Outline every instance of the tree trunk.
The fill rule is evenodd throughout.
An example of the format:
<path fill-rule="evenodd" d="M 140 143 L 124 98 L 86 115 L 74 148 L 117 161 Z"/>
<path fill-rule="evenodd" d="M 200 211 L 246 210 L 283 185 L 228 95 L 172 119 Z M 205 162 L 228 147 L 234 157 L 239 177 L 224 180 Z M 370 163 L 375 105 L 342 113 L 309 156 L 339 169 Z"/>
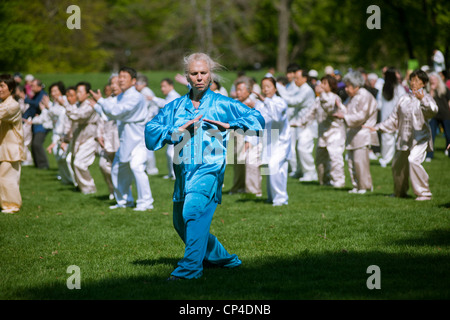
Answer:
<path fill-rule="evenodd" d="M 277 63 L 277 71 L 285 73 L 288 63 L 288 49 L 289 31 L 290 9 L 291 4 L 293 0 L 280 0 L 276 6 L 278 13 L 278 40 Z"/>

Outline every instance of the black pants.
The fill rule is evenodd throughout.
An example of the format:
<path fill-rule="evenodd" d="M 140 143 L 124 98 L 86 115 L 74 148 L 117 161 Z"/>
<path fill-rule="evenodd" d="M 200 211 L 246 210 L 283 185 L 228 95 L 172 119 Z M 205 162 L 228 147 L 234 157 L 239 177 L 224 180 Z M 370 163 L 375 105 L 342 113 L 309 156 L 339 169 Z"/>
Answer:
<path fill-rule="evenodd" d="M 33 133 L 32 143 L 31 148 L 33 159 L 35 167 L 39 168 L 40 169 L 47 169 L 49 168 L 49 164 L 45 149 L 43 145 L 48 131 L 44 132 L 41 132 Z"/>

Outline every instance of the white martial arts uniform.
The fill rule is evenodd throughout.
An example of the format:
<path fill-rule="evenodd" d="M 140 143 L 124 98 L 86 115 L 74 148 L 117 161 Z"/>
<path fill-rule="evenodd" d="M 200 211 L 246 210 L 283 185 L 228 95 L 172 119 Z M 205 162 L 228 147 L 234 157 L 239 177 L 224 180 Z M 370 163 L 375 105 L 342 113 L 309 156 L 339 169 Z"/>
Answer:
<path fill-rule="evenodd" d="M 179 93 L 173 89 L 168 94 L 165 98 L 154 97 L 152 100 L 159 108 L 162 108 L 167 104 L 180 97 Z M 168 170 L 169 174 L 168 173 L 168 178 L 173 179 L 175 179 L 175 175 L 173 167 L 174 147 L 171 143 L 170 145 L 167 145 L 166 149 L 166 153 Z"/>
<path fill-rule="evenodd" d="M 373 189 L 372 179 L 370 169 L 369 150 L 371 145 L 378 145 L 378 141 L 374 141 L 377 136 L 370 131 L 367 127 L 372 127 L 376 125 L 377 115 L 377 104 L 376 100 L 370 92 L 364 88 L 359 88 L 356 94 L 350 100 L 347 105 L 347 111 L 344 116 L 344 120 L 347 126 L 346 146 L 348 157 L 348 167 L 353 188 L 350 193 L 364 193 Z"/>
<path fill-rule="evenodd" d="M 74 184 L 73 172 L 70 168 L 66 160 L 66 152 L 61 148 L 61 144 L 62 138 L 64 134 L 64 124 L 67 117 L 66 114 L 66 109 L 57 102 L 49 102 L 49 108 L 42 110 L 41 114 L 38 117 L 42 119 L 42 123 L 45 127 L 47 122 L 52 123 L 52 142 L 53 146 L 52 151 L 55 157 L 58 167 L 58 172 L 60 181 L 64 184 Z M 65 103 L 67 103 L 67 100 L 65 96 L 63 96 Z M 35 123 L 36 119 L 32 121 Z M 46 118 L 45 120 L 41 118 Z"/>
<path fill-rule="evenodd" d="M 403 86 L 399 84 L 395 87 L 394 92 L 393 98 L 390 100 L 385 99 L 381 89 L 378 93 L 378 109 L 381 114 L 381 122 L 385 121 L 390 115 L 394 109 L 399 99 L 403 95 L 407 93 Z M 395 143 L 397 135 L 397 131 L 392 132 L 381 132 L 381 157 L 379 160 L 381 166 L 384 167 L 391 162 L 394 156 L 395 152 Z"/>
<path fill-rule="evenodd" d="M 287 183 L 288 175 L 288 161 L 291 150 L 291 141 L 290 130 L 287 113 L 288 109 L 287 103 L 279 96 L 275 95 L 271 98 L 265 98 L 264 103 L 258 101 L 254 108 L 259 111 L 265 120 L 265 128 L 263 138 L 263 144 L 262 163 L 268 165 L 267 187 L 268 201 L 272 202 L 274 206 L 287 205 L 288 203 Z"/>
<path fill-rule="evenodd" d="M 151 100 L 147 99 L 147 98 L 151 97 L 152 99 L 156 97 L 154 93 L 150 88 L 146 86 L 139 92 L 144 95 L 146 102 L 148 110 L 148 113 L 146 122 L 152 120 L 154 116 L 158 113 L 160 108 L 159 107 L 156 103 Z M 151 175 L 155 175 L 159 173 L 159 171 L 156 165 L 156 161 L 155 154 L 153 150 L 148 150 L 147 148 L 147 155 L 146 172 Z"/>
<path fill-rule="evenodd" d="M 314 139 L 318 137 L 317 128 L 317 122 L 315 121 L 305 127 L 291 127 L 291 156 L 289 162 L 291 167 L 292 175 L 299 175 L 301 171 L 303 175 L 300 181 L 315 181 L 318 179 L 313 155 L 314 145 Z M 287 88 L 277 83 L 277 89 L 282 98 L 286 101 L 289 107 L 288 112 L 288 120 L 291 122 L 296 122 L 302 110 L 313 106 L 316 96 L 312 88 L 305 82 L 300 88 L 293 81 Z"/>
<path fill-rule="evenodd" d="M 429 123 L 429 120 L 435 116 L 438 111 L 438 106 L 430 94 L 426 93 L 422 100 L 417 99 L 411 92 L 402 96 L 399 100 L 393 111 L 387 119 L 375 126 L 376 129 L 386 132 L 398 131 L 398 135 L 396 143 L 396 152 L 392 164 L 392 171 L 394 183 L 394 195 L 398 197 L 406 197 L 409 186 L 409 180 L 411 180 L 411 185 L 414 192 L 417 197 L 431 198 L 432 194 L 429 185 L 429 177 L 422 164 L 426 157 L 427 151 L 433 150 L 433 145 Z"/>
<path fill-rule="evenodd" d="M 73 132 L 72 145 L 72 165 L 76 182 L 82 193 L 87 194 L 95 193 L 97 191 L 94 180 L 89 171 L 89 167 L 94 163 L 96 154 L 98 150 L 98 142 L 96 141 L 97 131 L 97 124 L 99 117 L 90 105 L 88 100 L 86 100 L 77 107 L 74 107 L 66 103 L 66 113 L 69 119 L 77 125 Z"/>
<path fill-rule="evenodd" d="M 134 176 L 137 189 L 137 193 L 136 210 L 145 210 L 153 208 L 153 199 L 147 174 L 145 171 L 147 156 L 144 137 L 144 133 L 148 110 L 144 96 L 133 86 L 128 89 L 117 96 L 117 100 L 107 100 L 101 97 L 97 102 L 109 119 L 117 120 L 120 143 L 119 149 L 116 153 L 112 166 L 111 176 L 115 190 L 114 193 L 117 203 L 117 207 L 134 206 L 134 201 L 131 190 L 132 181 Z"/>
<path fill-rule="evenodd" d="M 114 158 L 115 154 L 118 149 L 120 144 L 119 139 L 118 129 L 116 120 L 110 120 L 104 113 L 101 107 L 97 103 L 94 107 L 100 117 L 99 121 L 98 130 L 97 136 L 103 138 L 103 147 L 99 151 L 99 166 L 102 173 L 108 186 L 109 191 L 111 200 L 114 199 L 114 186 L 112 182 L 111 173 L 112 165 Z M 118 100 L 116 96 L 111 96 L 105 99 L 114 103 Z"/>
<path fill-rule="evenodd" d="M 340 97 L 336 94 L 332 92 L 323 92 L 316 99 L 314 106 L 305 110 L 299 118 L 296 125 L 300 126 L 307 125 L 312 121 L 317 120 L 318 124 L 318 141 L 316 151 L 316 160 L 319 182 L 322 186 L 329 184 L 335 187 L 340 188 L 345 186 L 344 160 L 343 156 L 345 149 L 346 133 L 346 129 L 344 121 L 333 116 L 336 112 L 346 113 L 346 107 L 341 103 L 339 108 L 336 103 L 337 100 L 341 101 Z"/>

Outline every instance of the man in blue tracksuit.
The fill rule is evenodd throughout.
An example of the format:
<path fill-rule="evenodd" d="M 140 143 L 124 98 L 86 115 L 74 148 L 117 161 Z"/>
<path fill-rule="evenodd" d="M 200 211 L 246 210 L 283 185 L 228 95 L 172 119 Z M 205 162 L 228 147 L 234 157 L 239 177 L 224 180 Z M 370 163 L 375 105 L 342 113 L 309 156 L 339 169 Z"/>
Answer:
<path fill-rule="evenodd" d="M 221 201 L 226 159 L 227 142 L 230 130 L 243 130 L 247 135 L 249 131 L 258 133 L 264 129 L 265 123 L 261 113 L 237 101 L 213 92 L 209 88 L 218 65 L 208 55 L 201 53 L 195 53 L 185 58 L 185 74 L 191 86 L 190 92 L 166 105 L 145 127 L 145 140 L 147 148 L 151 150 L 158 150 L 166 144 L 175 144 L 174 169 L 176 178 L 173 199 L 173 221 L 175 229 L 185 244 L 185 253 L 183 259 L 179 261 L 178 266 L 172 273 L 170 279 L 190 279 L 202 277 L 203 261 L 229 268 L 240 266 L 241 262 L 235 254 L 229 254 L 216 237 L 209 233 L 210 226 L 215 209 Z"/>

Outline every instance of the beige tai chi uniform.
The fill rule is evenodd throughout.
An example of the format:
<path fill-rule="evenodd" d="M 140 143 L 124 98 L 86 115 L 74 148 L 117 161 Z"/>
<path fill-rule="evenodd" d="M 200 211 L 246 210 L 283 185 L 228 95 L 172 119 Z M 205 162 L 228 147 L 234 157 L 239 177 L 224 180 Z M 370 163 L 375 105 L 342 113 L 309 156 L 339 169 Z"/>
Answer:
<path fill-rule="evenodd" d="M 363 88 L 359 88 L 355 96 L 353 96 L 347 106 L 347 112 L 344 116 L 344 120 L 347 126 L 346 148 L 348 153 L 348 167 L 352 185 L 354 189 L 351 191 L 362 193 L 373 190 L 372 180 L 370 170 L 369 149 L 371 145 L 378 145 L 378 140 L 377 135 L 372 133 L 370 129 L 361 127 L 364 125 L 374 127 L 377 121 L 377 101 L 370 92 Z"/>
<path fill-rule="evenodd" d="M 398 135 L 396 143 L 396 151 L 392 165 L 392 171 L 394 183 L 394 195 L 398 197 L 406 197 L 409 186 L 409 177 L 413 191 L 417 197 L 424 197 L 428 198 L 432 196 L 429 186 L 429 178 L 422 164 L 426 157 L 426 152 L 433 149 L 430 126 L 427 122 L 437 114 L 438 107 L 435 101 L 428 93 L 421 100 L 417 99 L 411 92 L 401 97 L 390 116 L 384 121 L 376 125 L 375 128 L 384 132 L 394 132 L 398 129 Z"/>
<path fill-rule="evenodd" d="M 107 184 L 111 200 L 113 200 L 114 194 L 114 186 L 112 181 L 111 174 L 112 164 L 116 153 L 119 148 L 120 144 L 117 122 L 116 120 L 110 120 L 104 113 L 100 106 L 97 103 L 94 108 L 99 115 L 99 121 L 97 131 L 97 137 L 100 138 L 101 136 L 103 143 L 99 151 L 99 166 Z M 114 103 L 117 103 L 117 96 L 111 96 L 105 99 L 109 102 L 114 101 Z"/>
<path fill-rule="evenodd" d="M 336 100 L 341 101 L 340 97 L 336 94 L 332 92 L 323 92 L 316 99 L 314 105 L 303 112 L 296 121 L 291 123 L 300 126 L 304 126 L 308 125 L 317 119 L 318 127 L 318 139 L 316 151 L 316 164 L 318 175 L 318 180 L 321 185 L 331 185 L 337 188 L 345 187 L 344 157 L 343 156 L 345 150 L 346 130 L 344 120 L 334 117 L 333 114 L 337 112 L 346 113 L 346 107 L 341 103 L 337 107 Z"/>
<path fill-rule="evenodd" d="M 96 187 L 93 179 L 89 171 L 89 167 L 94 163 L 96 153 L 99 146 L 96 140 L 97 134 L 97 124 L 99 120 L 99 116 L 86 99 L 79 107 L 74 107 L 66 103 L 66 113 L 69 119 L 76 124 L 76 128 L 73 133 L 72 154 L 73 158 L 72 160 L 74 173 L 76 182 L 82 193 L 86 194 L 95 193 L 96 191 Z"/>
<path fill-rule="evenodd" d="M 232 140 L 234 144 L 234 152 L 236 159 L 234 166 L 234 172 L 233 185 L 230 191 L 232 193 L 249 193 L 254 194 L 259 197 L 262 196 L 262 178 L 260 169 L 262 162 L 262 141 L 255 133 L 244 132 L 241 130 L 237 130 L 230 135 L 230 140 Z M 246 102 L 253 99 L 249 97 Z M 253 134 L 250 137 L 249 134 Z"/>
<path fill-rule="evenodd" d="M 9 96 L 6 100 L 0 103 L 0 206 L 3 213 L 14 213 L 19 211 L 22 205 L 22 201 L 20 189 L 21 162 L 26 159 L 26 155 L 24 151 L 24 136 L 22 122 L 22 114 L 19 103 Z"/>

